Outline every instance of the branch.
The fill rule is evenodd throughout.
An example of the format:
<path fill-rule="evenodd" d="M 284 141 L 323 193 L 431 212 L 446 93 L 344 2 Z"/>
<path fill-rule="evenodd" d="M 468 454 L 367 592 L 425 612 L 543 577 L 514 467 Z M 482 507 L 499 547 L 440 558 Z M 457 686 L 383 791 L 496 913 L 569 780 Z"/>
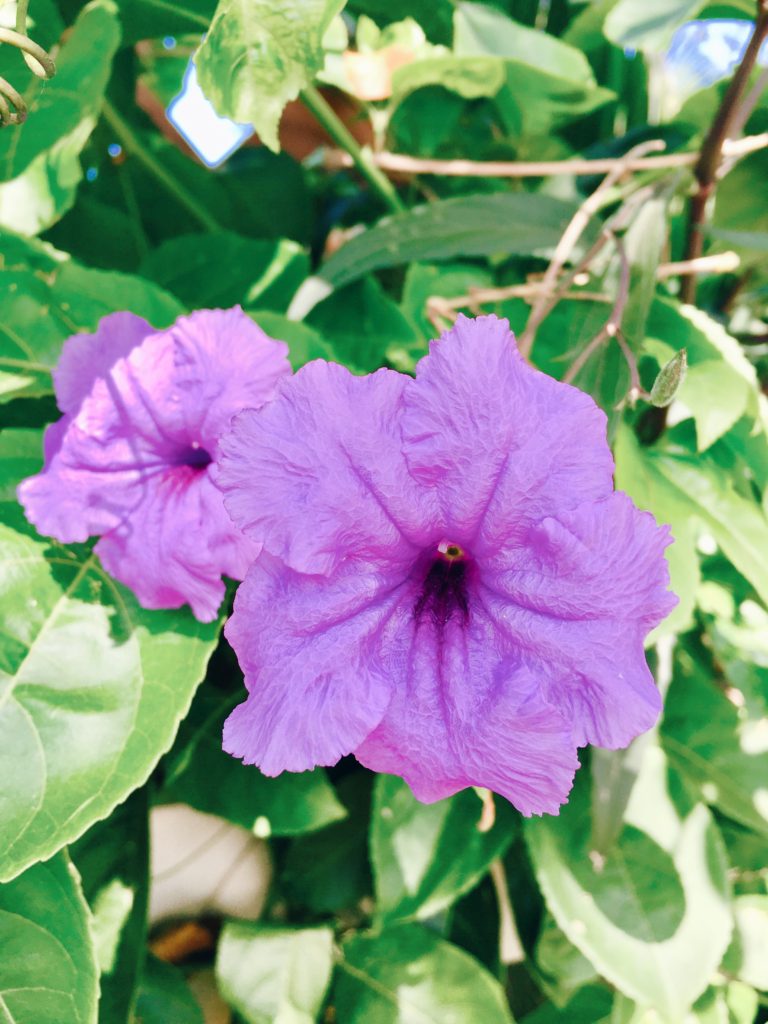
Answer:
<path fill-rule="evenodd" d="M 463 159 L 441 160 L 382 151 L 370 154 L 370 160 L 383 171 L 395 174 L 412 175 L 430 174 L 440 176 L 518 178 L 560 175 L 582 175 L 607 174 L 620 163 L 627 172 L 662 170 L 694 166 L 700 158 L 700 152 L 675 153 L 629 159 L 625 157 L 590 159 L 579 158 L 551 161 L 475 161 Z M 726 140 L 723 146 L 723 157 L 738 158 L 768 147 L 768 132 L 734 140 Z M 327 149 L 322 160 L 326 169 L 335 170 L 353 167 L 353 160 L 347 152 L 337 149 Z"/>
<path fill-rule="evenodd" d="M 620 336 L 622 318 L 629 296 L 631 270 L 624 246 L 618 236 L 612 234 L 612 239 L 619 257 L 621 267 L 619 284 L 616 299 L 606 322 L 598 333 L 578 355 L 566 372 L 562 379 L 564 383 L 572 383 L 591 356 L 606 340 Z"/>
<path fill-rule="evenodd" d="M 740 102 L 747 87 L 750 75 L 755 65 L 763 43 L 768 35 L 768 0 L 759 0 L 757 15 L 753 31 L 741 62 L 732 79 L 703 144 L 694 172 L 698 187 L 690 202 L 685 260 L 693 260 L 699 257 L 703 250 L 703 235 L 702 230 L 709 200 L 714 190 L 724 153 L 726 140 L 733 134 L 740 117 Z M 686 274 L 681 280 L 681 298 L 683 302 L 694 302 L 696 285 L 696 274 Z"/>
<path fill-rule="evenodd" d="M 529 360 L 536 331 L 552 306 L 550 296 L 554 291 L 559 274 L 569 259 L 574 248 L 593 215 L 598 211 L 605 193 L 625 174 L 628 162 L 651 151 L 664 148 L 664 143 L 657 140 L 642 143 L 629 151 L 624 158 L 614 165 L 594 192 L 583 201 L 572 218 L 560 240 L 542 281 L 543 294 L 534 304 L 524 330 L 519 341 L 519 350 L 524 357 Z"/>

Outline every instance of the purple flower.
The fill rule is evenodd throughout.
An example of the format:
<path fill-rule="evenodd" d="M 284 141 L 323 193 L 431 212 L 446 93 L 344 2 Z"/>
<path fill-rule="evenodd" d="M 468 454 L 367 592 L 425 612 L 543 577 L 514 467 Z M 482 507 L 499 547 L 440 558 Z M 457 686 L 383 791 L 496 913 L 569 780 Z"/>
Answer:
<path fill-rule="evenodd" d="M 267 337 L 240 309 L 201 311 L 178 320 L 169 330 L 157 332 L 145 321 L 127 312 L 104 317 L 95 335 L 76 335 L 66 341 L 54 378 L 57 400 L 64 417 L 46 430 L 44 470 L 20 484 L 19 496 L 27 515 L 40 532 L 66 543 L 84 541 L 93 534 L 101 537 L 95 548 L 106 570 L 133 590 L 143 607 L 172 608 L 187 603 L 202 622 L 214 619 L 224 593 L 222 574 L 241 580 L 260 547 L 232 525 L 214 482 L 216 445 L 236 411 L 259 406 L 272 397 L 279 379 L 290 372 L 286 346 Z"/>
<path fill-rule="evenodd" d="M 622 494 L 614 492 L 604 416 L 589 396 L 528 367 L 517 351 L 507 323 L 490 316 L 459 320 L 419 364 L 415 380 L 387 369 L 360 378 L 333 364 L 314 361 L 285 383 L 275 401 L 259 413 L 244 412 L 222 440 L 220 483 L 233 521 L 265 545 L 239 590 L 227 633 L 243 667 L 249 695 L 225 723 L 224 748 L 270 775 L 331 764 L 350 751 L 370 769 L 401 775 L 421 801 L 434 801 L 471 785 L 487 787 L 505 796 L 524 813 L 556 812 L 570 790 L 580 745 L 621 747 L 655 722 L 661 701 L 645 661 L 643 639 L 674 605 L 663 552 L 670 535 Z"/>

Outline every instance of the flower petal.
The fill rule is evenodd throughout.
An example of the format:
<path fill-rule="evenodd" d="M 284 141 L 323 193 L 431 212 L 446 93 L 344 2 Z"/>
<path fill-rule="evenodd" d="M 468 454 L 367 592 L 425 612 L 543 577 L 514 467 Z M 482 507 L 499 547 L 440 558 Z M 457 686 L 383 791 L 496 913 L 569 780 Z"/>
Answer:
<path fill-rule="evenodd" d="M 592 743 L 613 748 L 623 746 L 656 722 L 661 706 L 660 696 L 646 662 L 643 639 L 675 605 L 677 598 L 667 590 L 669 575 L 663 553 L 670 540 L 668 528 L 659 528 L 649 513 L 638 511 L 627 496 L 618 492 L 603 500 L 546 519 L 528 531 L 524 544 L 504 550 L 483 567 L 479 595 L 500 629 L 526 650 L 534 651 L 548 667 L 546 699 L 569 711 L 577 745 Z"/>
<path fill-rule="evenodd" d="M 542 680 L 536 668 L 510 646 L 500 648 L 498 630 L 480 606 L 472 605 L 468 623 L 454 617 L 445 624 L 441 638 L 434 634 L 440 627 L 426 619 L 412 631 L 405 685 L 397 686 L 382 722 L 354 752 L 360 761 L 373 770 L 403 776 L 419 800 L 430 803 L 470 786 L 487 787 L 507 798 L 524 814 L 556 813 L 569 792 L 578 762 L 569 724 L 557 708 L 542 698 Z"/>
<path fill-rule="evenodd" d="M 174 382 L 180 393 L 181 405 L 186 414 L 185 425 L 187 433 L 198 433 L 200 442 L 214 455 L 218 440 L 229 427 L 234 414 L 245 408 L 258 408 L 273 397 L 279 380 L 291 374 L 287 344 L 271 338 L 238 307 L 225 310 L 202 310 L 180 318 L 166 333 L 174 347 Z"/>
<path fill-rule="evenodd" d="M 519 354 L 507 322 L 488 315 L 473 320 L 460 316 L 452 329 L 431 345 L 430 354 L 419 363 L 415 383 L 406 391 L 403 424 L 404 451 L 413 476 L 436 491 L 450 531 L 465 539 L 477 556 L 486 553 L 513 537 L 520 525 L 536 521 L 556 510 L 566 509 L 611 493 L 613 464 L 606 438 L 606 418 L 589 396 L 528 366 Z"/>
<path fill-rule="evenodd" d="M 127 354 L 153 332 L 153 328 L 146 320 L 129 312 L 116 312 L 102 318 L 95 333 L 73 335 L 65 342 L 53 377 L 58 406 L 63 413 L 75 414 L 97 379 L 105 377 L 114 364 Z"/>
<path fill-rule="evenodd" d="M 385 369 L 367 377 L 356 377 L 338 365 L 317 361 L 307 365 L 283 384 L 277 398 L 260 412 L 246 411 L 238 417 L 220 445 L 218 483 L 225 495 L 225 503 L 235 523 L 297 571 L 328 573 L 350 554 L 365 558 L 398 559 L 403 552 L 415 553 L 435 529 L 436 506 L 431 496 L 411 480 L 401 450 L 399 427 L 402 394 L 409 378 Z"/>
<path fill-rule="evenodd" d="M 224 731 L 224 749 L 250 764 L 257 764 L 267 776 L 332 764 L 353 750 L 378 723 L 398 682 L 397 659 L 391 657 L 402 637 L 402 587 L 374 567 L 357 564 L 342 566 L 332 578 L 298 574 L 263 551 L 237 592 L 234 613 L 225 630 L 242 666 L 249 695 L 227 720 Z"/>
<path fill-rule="evenodd" d="M 258 553 L 258 546 L 234 530 L 225 510 L 221 498 L 207 471 L 178 466 L 148 476 L 142 481 L 139 498 L 133 507 L 122 511 L 120 522 L 101 538 L 95 548 L 106 570 L 132 590 L 145 608 L 177 608 L 188 602 L 199 621 L 212 621 L 216 616 L 225 591 L 221 573 L 240 580 Z"/>

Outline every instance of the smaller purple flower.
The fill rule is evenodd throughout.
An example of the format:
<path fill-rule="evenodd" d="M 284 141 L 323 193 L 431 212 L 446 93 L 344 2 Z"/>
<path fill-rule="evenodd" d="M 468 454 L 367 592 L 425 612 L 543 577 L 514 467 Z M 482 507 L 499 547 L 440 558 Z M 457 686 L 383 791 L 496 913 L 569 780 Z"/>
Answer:
<path fill-rule="evenodd" d="M 226 632 L 244 670 L 248 696 L 224 724 L 224 749 L 270 775 L 328 765 L 349 752 L 370 769 L 403 776 L 419 800 L 431 802 L 469 786 L 485 786 L 506 797 L 525 814 L 557 811 L 568 794 L 578 762 L 576 749 L 589 743 L 611 748 L 624 746 L 658 719 L 661 699 L 645 660 L 643 639 L 674 605 L 664 554 L 670 533 L 614 489 L 604 415 L 589 396 L 526 365 L 505 322 L 491 316 L 472 321 L 462 317 L 418 365 L 415 380 L 387 369 L 361 378 L 334 364 L 314 361 L 288 380 L 267 409 L 239 415 L 221 445 L 219 482 L 235 522 L 265 545 L 240 588 Z"/>
<path fill-rule="evenodd" d="M 200 311 L 178 319 L 170 329 L 157 332 L 144 320 L 128 312 L 105 316 L 94 335 L 75 335 L 66 341 L 53 380 L 62 419 L 46 430 L 44 470 L 19 485 L 19 500 L 38 531 L 66 543 L 83 542 L 93 535 L 101 536 L 95 548 L 106 570 L 133 590 L 142 606 L 149 608 L 176 608 L 188 602 L 199 621 L 212 621 L 224 595 L 223 575 L 240 580 L 261 548 L 232 525 L 214 480 L 216 447 L 234 414 L 245 408 L 257 408 L 273 397 L 279 379 L 290 373 L 286 344 L 271 339 L 239 309 Z"/>

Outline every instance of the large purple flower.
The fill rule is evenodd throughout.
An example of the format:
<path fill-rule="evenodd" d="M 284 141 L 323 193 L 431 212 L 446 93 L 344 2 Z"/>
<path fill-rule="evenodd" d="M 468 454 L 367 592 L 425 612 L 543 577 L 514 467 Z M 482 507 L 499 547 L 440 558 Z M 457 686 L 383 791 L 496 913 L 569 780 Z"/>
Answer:
<path fill-rule="evenodd" d="M 214 619 L 224 593 L 222 574 L 241 580 L 260 548 L 233 526 L 214 481 L 216 444 L 236 413 L 247 407 L 258 407 L 273 396 L 278 379 L 290 371 L 285 344 L 272 340 L 239 309 L 198 312 L 180 319 L 166 331 L 155 332 L 147 322 L 127 312 L 104 317 L 95 335 L 75 335 L 66 342 L 54 377 L 57 400 L 64 416 L 45 433 L 45 468 L 19 486 L 19 496 L 27 515 L 40 532 L 67 543 L 85 541 L 90 535 L 101 535 L 95 549 L 107 571 L 131 588 L 145 608 L 172 608 L 187 603 L 202 622 Z"/>
<path fill-rule="evenodd" d="M 623 746 L 656 721 L 661 704 L 644 656 L 643 637 L 673 606 L 664 554 L 669 532 L 614 489 L 603 414 L 588 396 L 527 366 L 517 351 L 506 320 L 461 318 L 418 365 L 416 380 L 385 369 L 363 379 L 336 365 L 314 361 L 285 383 L 274 402 L 258 413 L 244 412 L 222 441 L 220 483 L 233 520 L 265 546 L 241 587 L 226 631 L 244 669 L 249 695 L 225 723 L 225 749 L 270 775 L 330 764 L 351 751 L 368 768 L 403 776 L 421 801 L 433 801 L 470 785 L 492 788 L 526 813 L 555 812 L 570 790 L 580 745 Z"/>

